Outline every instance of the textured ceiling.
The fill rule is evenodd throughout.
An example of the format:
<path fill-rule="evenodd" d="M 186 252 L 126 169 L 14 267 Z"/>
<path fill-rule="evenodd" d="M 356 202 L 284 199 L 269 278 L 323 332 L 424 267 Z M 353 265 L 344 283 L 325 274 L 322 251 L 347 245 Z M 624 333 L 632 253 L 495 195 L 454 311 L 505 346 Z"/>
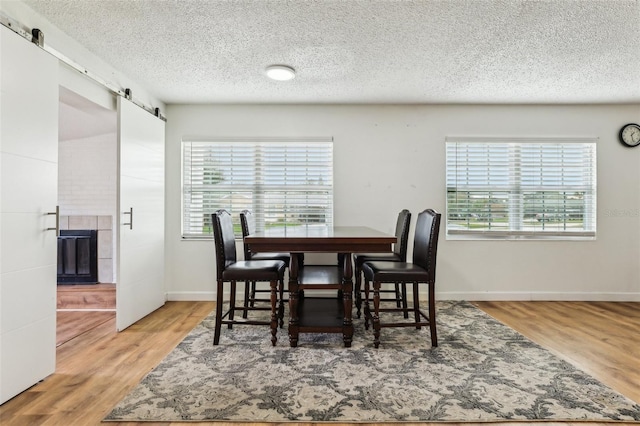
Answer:
<path fill-rule="evenodd" d="M 165 103 L 634 103 L 640 103 L 640 0 L 275 0 L 22 0 L 26 4 L 98 56 L 146 88 Z M 297 69 L 297 77 L 291 82 L 274 82 L 264 77 L 264 68 L 271 64 L 287 64 Z"/>

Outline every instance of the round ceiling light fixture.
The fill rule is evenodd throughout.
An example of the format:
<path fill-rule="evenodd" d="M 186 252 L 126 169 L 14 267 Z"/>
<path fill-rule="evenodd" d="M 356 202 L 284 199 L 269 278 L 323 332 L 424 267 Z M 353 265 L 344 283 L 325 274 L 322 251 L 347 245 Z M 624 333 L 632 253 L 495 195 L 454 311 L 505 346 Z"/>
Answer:
<path fill-rule="evenodd" d="M 295 71 L 292 67 L 284 65 L 270 65 L 265 69 L 266 75 L 270 78 L 274 80 L 281 81 L 285 81 L 292 80 L 295 76 Z"/>

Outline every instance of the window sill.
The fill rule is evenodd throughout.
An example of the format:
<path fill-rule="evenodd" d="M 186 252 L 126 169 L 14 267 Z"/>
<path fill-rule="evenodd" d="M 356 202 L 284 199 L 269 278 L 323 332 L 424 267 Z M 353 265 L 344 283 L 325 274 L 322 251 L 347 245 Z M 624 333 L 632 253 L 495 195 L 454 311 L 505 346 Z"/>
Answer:
<path fill-rule="evenodd" d="M 455 241 L 594 241 L 597 239 L 595 234 L 591 235 L 549 235 L 533 234 L 517 235 L 511 234 L 485 233 L 463 234 L 456 233 L 452 234 L 446 233 L 446 240 Z"/>

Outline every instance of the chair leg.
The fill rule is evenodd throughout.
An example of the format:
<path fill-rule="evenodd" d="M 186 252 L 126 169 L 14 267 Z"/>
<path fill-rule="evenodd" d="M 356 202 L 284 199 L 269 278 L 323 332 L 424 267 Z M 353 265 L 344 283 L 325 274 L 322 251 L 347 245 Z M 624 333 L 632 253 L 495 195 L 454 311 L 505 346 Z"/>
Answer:
<path fill-rule="evenodd" d="M 402 282 L 404 283 L 400 283 L 401 287 L 402 306 L 404 318 L 407 319 L 409 318 L 409 312 L 407 302 L 407 292 L 406 283 Z"/>
<path fill-rule="evenodd" d="M 278 280 L 272 280 L 270 283 L 270 291 L 271 313 L 270 324 L 272 338 L 271 336 L 272 347 L 276 345 L 277 340 L 278 316 L 278 310 L 277 306 L 278 302 Z"/>
<path fill-rule="evenodd" d="M 252 307 L 252 309 L 255 305 L 256 291 L 256 282 L 252 280 L 251 284 L 250 303 L 250 307 Z"/>
<path fill-rule="evenodd" d="M 280 328 L 283 328 L 284 324 L 284 308 L 285 310 L 284 303 L 284 281 L 280 279 L 279 284 L 279 301 L 278 312 L 279 322 Z"/>
<path fill-rule="evenodd" d="M 362 296 L 361 294 L 362 276 L 361 278 L 362 273 L 362 269 L 356 265 L 354 273 L 355 277 L 354 291 L 355 295 L 356 313 L 357 318 L 361 317 Z"/>
<path fill-rule="evenodd" d="M 229 318 L 230 322 L 228 324 L 228 329 L 232 329 L 233 325 L 232 321 L 234 320 L 235 305 L 236 291 L 236 281 L 231 281 L 230 298 L 230 303 Z"/>
<path fill-rule="evenodd" d="M 380 290 L 381 282 L 373 280 L 373 297 L 374 313 L 372 319 L 372 323 L 374 331 L 374 347 L 378 349 L 380 342 L 380 320 L 379 316 L 380 294 Z"/>
<path fill-rule="evenodd" d="M 401 308 L 402 306 L 402 299 L 400 289 L 400 284 L 396 282 L 395 284 L 394 282 L 395 299 L 397 308 Z"/>
<path fill-rule="evenodd" d="M 364 311 L 365 319 L 364 324 L 365 330 L 369 330 L 369 318 L 371 314 L 369 303 L 370 283 L 366 278 L 364 281 L 364 290 L 365 294 L 364 303 Z"/>
<path fill-rule="evenodd" d="M 250 282 L 245 280 L 244 299 L 243 306 L 244 308 L 242 317 L 245 319 L 248 317 L 248 310 L 250 297 Z"/>
<path fill-rule="evenodd" d="M 418 282 L 414 282 L 413 285 L 413 305 L 414 316 L 416 324 L 416 329 L 420 331 L 421 327 L 419 324 L 421 319 L 420 315 L 419 296 L 419 286 Z"/>
<path fill-rule="evenodd" d="M 435 297 L 435 283 L 431 282 L 432 283 L 428 283 L 429 289 L 429 298 L 428 302 L 429 306 L 429 318 L 432 347 L 438 347 L 437 339 L 436 322 Z"/>
<path fill-rule="evenodd" d="M 218 346 L 221 332 L 222 311 L 223 307 L 223 281 L 218 279 L 217 283 L 216 306 L 214 338 L 213 344 Z"/>

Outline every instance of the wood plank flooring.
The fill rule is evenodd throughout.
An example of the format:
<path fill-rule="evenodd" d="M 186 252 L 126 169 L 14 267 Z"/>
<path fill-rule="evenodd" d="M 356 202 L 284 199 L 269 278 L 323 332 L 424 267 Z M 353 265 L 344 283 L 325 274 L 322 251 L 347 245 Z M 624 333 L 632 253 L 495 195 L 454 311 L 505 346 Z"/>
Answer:
<path fill-rule="evenodd" d="M 116 284 L 109 283 L 86 285 L 57 285 L 57 326 L 56 345 L 58 346 L 110 320 L 115 318 L 116 298 Z"/>
<path fill-rule="evenodd" d="M 115 311 L 57 311 L 56 336 L 56 345 L 58 346 L 69 341 L 110 320 L 115 319 Z M 115 333 L 115 325 L 113 330 Z"/>
<path fill-rule="evenodd" d="M 57 309 L 115 309 L 116 305 L 116 284 L 108 283 L 100 283 L 102 284 L 79 285 L 57 285 Z"/>
<path fill-rule="evenodd" d="M 169 302 L 163 307 L 121 333 L 115 333 L 114 321 L 110 320 L 67 342 L 58 347 L 56 373 L 6 403 L 0 407 L 0 422 L 3 426 L 24 425 L 97 425 L 110 409 L 123 397 L 181 341 L 188 332 L 213 310 L 214 302 Z M 613 388 L 640 403 L 640 368 L 639 357 L 640 303 L 584 302 L 478 302 L 477 306 Z M 543 425 L 602 425 L 607 424 L 581 422 L 567 423 L 547 422 Z M 151 423 L 109 423 L 115 425 L 147 425 Z M 162 423 L 187 426 L 194 423 Z M 208 423 L 223 425 L 236 425 L 240 423 Z M 523 423 L 501 423 L 501 425 L 523 425 Z M 251 423 L 257 426 L 269 426 L 265 423 Z"/>

